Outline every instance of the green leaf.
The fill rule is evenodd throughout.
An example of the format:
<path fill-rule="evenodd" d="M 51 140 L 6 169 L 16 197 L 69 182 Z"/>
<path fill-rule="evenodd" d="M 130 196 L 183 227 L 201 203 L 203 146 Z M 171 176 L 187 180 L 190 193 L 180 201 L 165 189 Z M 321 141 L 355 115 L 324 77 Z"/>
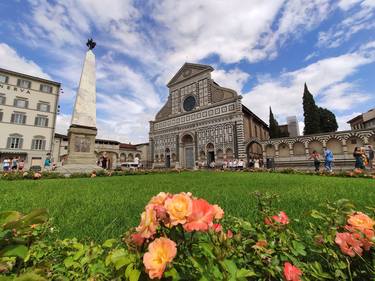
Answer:
<path fill-rule="evenodd" d="M 0 257 L 18 257 L 24 260 L 28 253 L 28 249 L 26 246 L 22 245 L 10 245 L 8 246 L 7 246 L 3 249 L 0 252 Z"/>
<path fill-rule="evenodd" d="M 292 242 L 293 248 L 299 255 L 306 256 L 305 246 L 300 242 L 293 240 Z"/>
<path fill-rule="evenodd" d="M 117 240 L 115 239 L 109 239 L 105 241 L 102 246 L 106 248 L 110 248 L 112 247 L 114 243 L 116 243 Z"/>
<path fill-rule="evenodd" d="M 241 269 L 237 271 L 236 276 L 238 278 L 251 277 L 256 276 L 255 272 L 252 270 L 241 268 Z"/>
<path fill-rule="evenodd" d="M 171 268 L 171 269 L 167 271 L 164 273 L 164 277 L 165 277 L 169 278 L 168 277 L 172 278 L 172 281 L 175 281 L 180 280 L 180 277 L 176 269 L 175 268 Z"/>
<path fill-rule="evenodd" d="M 9 211 L 5 212 L 0 212 L 0 226 L 1 226 L 8 223 L 12 221 L 16 221 L 20 219 L 22 215 L 21 214 L 21 213 L 14 211 Z"/>
<path fill-rule="evenodd" d="M 200 243 L 199 245 L 200 247 L 206 255 L 207 256 L 213 259 L 215 259 L 216 258 L 214 254 L 212 252 L 212 246 L 207 243 Z"/>

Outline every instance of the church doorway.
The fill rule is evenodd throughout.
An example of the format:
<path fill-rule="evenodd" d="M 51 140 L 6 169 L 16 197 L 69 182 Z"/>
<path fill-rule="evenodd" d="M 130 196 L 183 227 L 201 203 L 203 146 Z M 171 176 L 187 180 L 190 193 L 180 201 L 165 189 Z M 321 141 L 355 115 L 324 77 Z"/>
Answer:
<path fill-rule="evenodd" d="M 182 139 L 183 151 L 184 149 L 185 168 L 192 169 L 194 166 L 194 155 L 193 138 L 192 136 L 187 134 L 188 135 L 184 135 Z"/>
<path fill-rule="evenodd" d="M 212 143 L 208 143 L 206 147 L 207 151 L 207 164 L 209 168 L 211 166 L 209 165 L 213 162 L 215 162 L 215 158 L 214 145 Z"/>
<path fill-rule="evenodd" d="M 171 157 L 170 156 L 170 152 L 169 148 L 166 148 L 165 153 L 166 155 L 165 160 L 165 164 L 166 168 L 170 168 Z"/>
<path fill-rule="evenodd" d="M 261 159 L 263 158 L 263 154 L 262 147 L 258 142 L 254 141 L 248 145 L 247 153 L 248 159 Z"/>

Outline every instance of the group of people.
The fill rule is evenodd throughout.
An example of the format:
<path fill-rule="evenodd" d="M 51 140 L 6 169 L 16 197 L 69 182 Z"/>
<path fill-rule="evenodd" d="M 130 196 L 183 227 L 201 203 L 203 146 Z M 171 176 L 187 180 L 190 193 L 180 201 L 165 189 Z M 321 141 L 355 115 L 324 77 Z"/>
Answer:
<path fill-rule="evenodd" d="M 374 148 L 370 145 L 368 145 L 367 147 L 367 151 L 364 147 L 355 147 L 353 154 L 353 156 L 355 159 L 355 168 L 358 169 L 364 170 L 367 166 L 368 167 L 371 169 L 373 168 L 374 156 Z"/>
<path fill-rule="evenodd" d="M 374 149 L 371 144 L 366 147 L 368 148 L 362 147 L 355 147 L 353 154 L 353 156 L 355 159 L 355 164 L 354 168 L 364 170 L 367 166 L 369 169 L 373 169 L 374 155 Z M 315 149 L 312 153 L 309 158 L 314 161 L 315 171 L 319 173 L 321 162 L 324 159 L 324 167 L 327 172 L 332 172 L 332 166 L 334 159 L 333 152 L 329 149 L 325 147 L 323 155 L 323 159 L 319 153 Z"/>
<path fill-rule="evenodd" d="M 211 161 L 208 165 L 208 167 L 212 169 L 217 168 L 227 170 L 225 169 L 234 170 L 242 170 L 246 167 L 245 162 L 243 159 L 232 159 L 228 160 L 224 160 L 218 163 L 214 161 Z M 263 159 L 256 157 L 251 157 L 249 160 L 247 167 L 251 169 L 258 169 L 263 167 Z M 206 161 L 198 161 L 197 160 L 196 165 L 199 169 L 207 167 Z"/>
<path fill-rule="evenodd" d="M 4 158 L 2 165 L 3 166 L 3 170 L 4 172 L 17 171 L 23 171 L 25 167 L 25 163 L 23 159 L 20 159 L 20 157 L 14 157 L 11 159 L 7 157 L 8 158 Z"/>

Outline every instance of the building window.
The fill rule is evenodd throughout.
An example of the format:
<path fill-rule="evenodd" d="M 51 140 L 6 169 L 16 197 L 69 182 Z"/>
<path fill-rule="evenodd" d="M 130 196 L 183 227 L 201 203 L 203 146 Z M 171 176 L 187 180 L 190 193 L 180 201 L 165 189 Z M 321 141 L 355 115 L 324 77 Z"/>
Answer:
<path fill-rule="evenodd" d="M 26 122 L 26 114 L 24 113 L 14 112 L 11 116 L 11 123 L 20 124 L 25 124 Z"/>
<path fill-rule="evenodd" d="M 37 116 L 35 119 L 35 124 L 33 125 L 37 126 L 42 127 L 47 127 L 48 125 L 48 118 L 45 116 Z"/>
<path fill-rule="evenodd" d="M 27 80 L 19 79 L 18 78 L 17 84 L 19 87 L 24 88 L 30 89 L 31 87 L 31 82 Z"/>
<path fill-rule="evenodd" d="M 37 109 L 37 110 L 45 112 L 49 112 L 50 110 L 50 104 L 48 103 L 40 102 L 39 104 L 38 102 Z"/>
<path fill-rule="evenodd" d="M 0 74 L 0 83 L 8 83 L 8 77 L 4 75 Z"/>
<path fill-rule="evenodd" d="M 3 112 L 4 111 L 0 110 L 0 123 L 2 121 L 3 117 Z"/>
<path fill-rule="evenodd" d="M 43 84 L 41 84 L 40 87 L 40 91 L 43 92 L 48 93 L 52 93 L 52 88 L 53 90 L 52 86 L 47 85 Z"/>
<path fill-rule="evenodd" d="M 22 99 L 16 98 L 14 101 L 14 106 L 16 107 L 23 108 L 27 108 L 28 106 L 28 101 L 26 99 Z"/>
<path fill-rule="evenodd" d="M 7 146 L 8 149 L 20 149 L 22 148 L 23 140 L 22 135 L 17 134 L 13 134 L 8 137 Z"/>
<path fill-rule="evenodd" d="M 4 95 L 0 95 L 0 105 L 4 105 L 5 104 L 6 98 Z"/>
<path fill-rule="evenodd" d="M 46 139 L 45 141 L 44 137 L 40 136 L 35 136 L 33 140 L 32 139 L 32 144 L 31 149 L 34 150 L 45 150 L 46 143 Z"/>

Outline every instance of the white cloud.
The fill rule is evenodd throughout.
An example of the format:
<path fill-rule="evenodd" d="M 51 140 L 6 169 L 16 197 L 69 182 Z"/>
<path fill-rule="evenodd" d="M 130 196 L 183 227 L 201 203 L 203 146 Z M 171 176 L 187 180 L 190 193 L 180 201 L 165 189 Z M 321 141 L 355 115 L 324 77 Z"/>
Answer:
<path fill-rule="evenodd" d="M 337 24 L 332 26 L 327 31 L 319 33 L 318 46 L 322 47 L 322 46 L 330 48 L 336 48 L 340 46 L 347 41 L 355 34 L 365 30 L 371 30 L 375 29 L 375 1 L 373 0 L 361 1 L 363 0 L 343 0 L 338 3 L 339 7 L 343 10 L 345 17 L 342 21 Z"/>
<path fill-rule="evenodd" d="M 327 107 L 337 112 L 350 108 L 365 101 L 370 97 L 369 94 L 358 91 L 355 82 L 350 83 L 344 81 L 358 70 L 359 67 L 375 61 L 375 48 L 369 48 L 373 44 L 368 44 L 366 48 L 360 48 L 358 51 L 335 57 L 320 60 L 304 68 L 289 72 L 284 73 L 276 77 L 264 80 L 257 85 L 248 93 L 244 95 L 243 102 L 264 120 L 268 120 L 268 107 L 271 106 L 273 111 L 279 118 L 291 115 L 297 115 L 299 120 L 303 120 L 302 102 L 303 86 L 306 82 L 318 105 Z M 285 122 L 281 118 L 280 122 Z"/>
<path fill-rule="evenodd" d="M 228 88 L 235 90 L 239 94 L 241 94 L 242 90 L 243 87 L 250 77 L 251 76 L 247 73 L 237 68 L 235 68 L 227 71 L 223 69 L 219 69 L 212 72 L 212 77 L 220 86 Z"/>
<path fill-rule="evenodd" d="M 43 71 L 41 67 L 36 64 L 35 62 L 24 57 L 19 55 L 15 49 L 4 43 L 0 43 L 0 67 L 7 69 L 42 78 L 51 79 L 49 75 Z"/>
<path fill-rule="evenodd" d="M 67 135 L 67 131 L 71 123 L 71 115 L 69 114 L 65 114 L 61 113 L 57 115 L 56 122 L 56 127 L 55 132 L 58 133 Z"/>

